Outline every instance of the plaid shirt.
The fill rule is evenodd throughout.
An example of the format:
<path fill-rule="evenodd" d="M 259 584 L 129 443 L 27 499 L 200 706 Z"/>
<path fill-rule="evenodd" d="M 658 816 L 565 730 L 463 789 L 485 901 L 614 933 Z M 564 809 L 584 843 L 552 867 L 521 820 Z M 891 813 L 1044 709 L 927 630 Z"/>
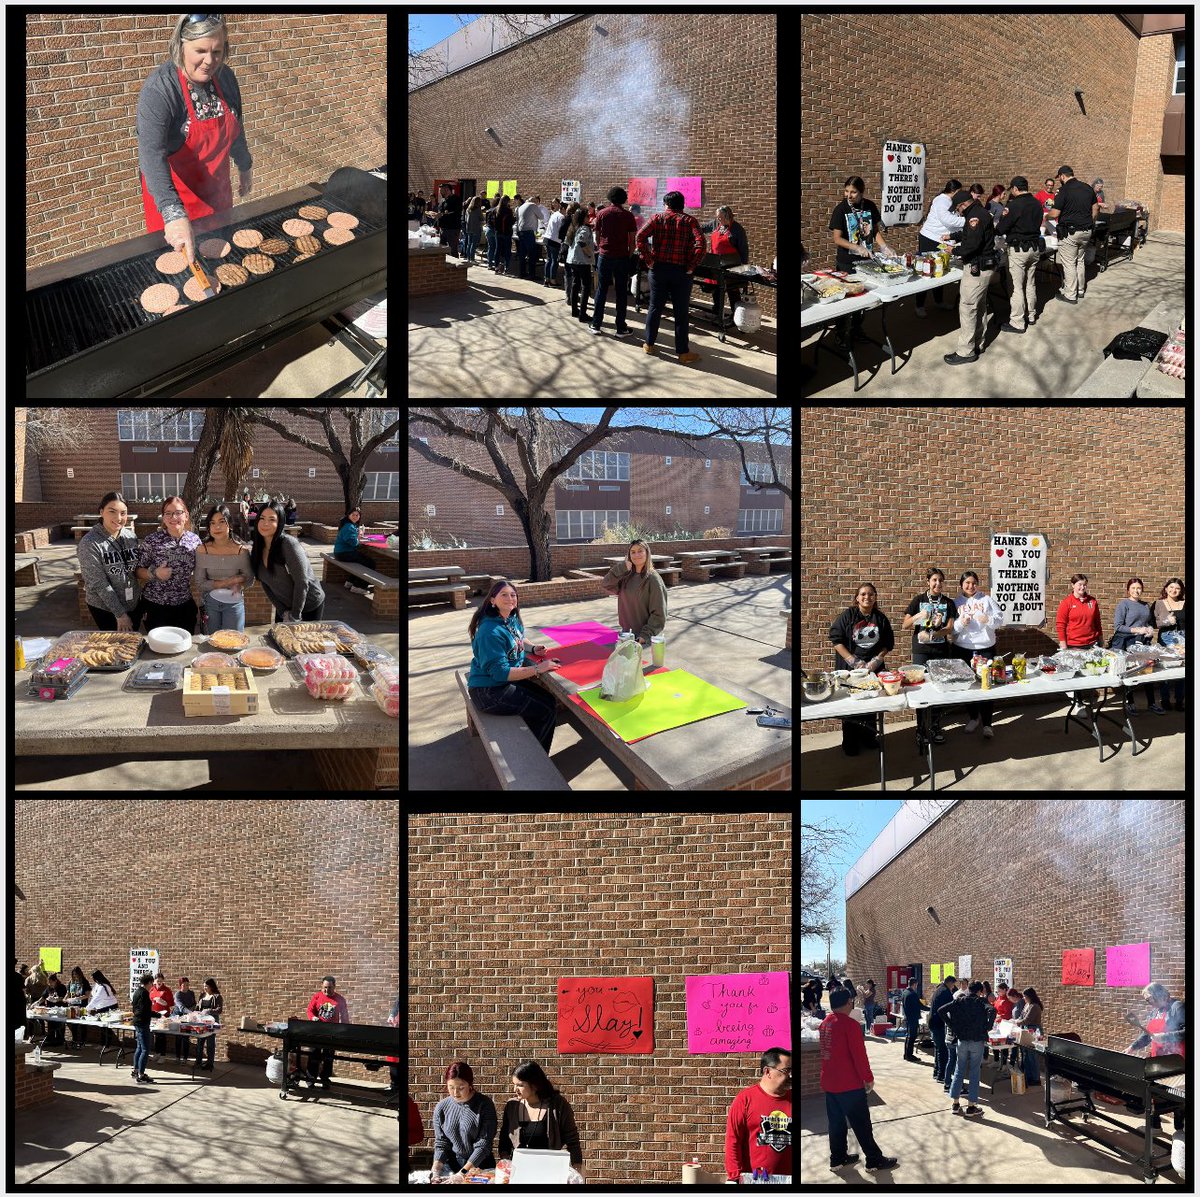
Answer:
<path fill-rule="evenodd" d="M 638 233 L 636 242 L 639 253 L 649 267 L 658 262 L 677 264 L 692 271 L 704 256 L 706 251 L 704 236 L 696 219 L 688 214 L 669 211 L 655 214 Z M 653 239 L 653 250 L 648 244 Z"/>

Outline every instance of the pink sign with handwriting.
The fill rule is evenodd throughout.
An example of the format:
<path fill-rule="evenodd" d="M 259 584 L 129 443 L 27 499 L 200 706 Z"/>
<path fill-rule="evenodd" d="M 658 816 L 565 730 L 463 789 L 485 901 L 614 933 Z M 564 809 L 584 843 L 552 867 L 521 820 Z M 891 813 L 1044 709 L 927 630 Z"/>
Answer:
<path fill-rule="evenodd" d="M 1106 948 L 1106 985 L 1110 987 L 1143 987 L 1150 983 L 1150 945 L 1148 941 L 1142 943 L 1110 946 Z"/>
<path fill-rule="evenodd" d="M 685 977 L 686 1006 L 689 1054 L 761 1052 L 771 1047 L 791 1048 L 790 1002 L 789 997 L 790 972 L 781 971 L 691 976 Z"/>

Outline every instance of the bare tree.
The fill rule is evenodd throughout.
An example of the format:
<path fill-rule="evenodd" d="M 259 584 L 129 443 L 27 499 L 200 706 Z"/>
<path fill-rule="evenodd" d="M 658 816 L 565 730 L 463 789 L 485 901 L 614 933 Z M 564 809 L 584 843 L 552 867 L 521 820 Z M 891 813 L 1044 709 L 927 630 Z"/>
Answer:
<path fill-rule="evenodd" d="M 800 858 L 800 924 L 801 936 L 827 937 L 834 926 L 841 920 L 844 903 L 844 892 L 841 876 L 835 864 L 851 838 L 847 829 L 822 824 L 802 824 Z"/>
<path fill-rule="evenodd" d="M 546 502 L 556 479 L 562 476 L 584 453 L 602 441 L 619 444 L 625 435 L 637 432 L 672 435 L 693 447 L 707 440 L 707 436 L 640 424 L 613 427 L 611 422 L 618 413 L 631 409 L 606 407 L 598 424 L 586 425 L 567 419 L 557 410 L 531 407 L 520 409 L 489 409 L 410 408 L 409 446 L 431 463 L 454 471 L 502 494 L 521 523 L 531 554 L 529 581 L 548 581 L 552 575 L 551 522 Z M 412 428 L 421 424 L 430 425 L 449 438 L 481 446 L 491 458 L 494 474 L 477 469 L 459 457 L 450 457 L 429 447 Z M 505 447 L 515 453 L 523 477 L 519 480 L 509 463 Z"/>

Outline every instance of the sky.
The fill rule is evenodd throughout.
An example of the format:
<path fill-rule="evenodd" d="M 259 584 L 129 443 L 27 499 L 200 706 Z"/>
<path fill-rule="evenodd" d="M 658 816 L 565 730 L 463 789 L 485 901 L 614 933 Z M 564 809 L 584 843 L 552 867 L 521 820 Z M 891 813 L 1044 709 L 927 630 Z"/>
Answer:
<path fill-rule="evenodd" d="M 832 862 L 840 880 L 849 870 L 903 805 L 903 799 L 852 799 L 802 800 L 800 806 L 802 833 L 805 825 L 822 823 L 845 830 L 848 834 L 846 845 Z M 833 958 L 845 960 L 845 903 L 843 890 L 835 907 L 836 919 L 830 953 Z M 824 960 L 826 955 L 826 940 L 813 937 L 801 937 L 801 964 L 814 959 Z"/>
<path fill-rule="evenodd" d="M 415 53 L 422 52 L 437 44 L 458 31 L 463 25 L 475 20 L 481 14 L 475 13 L 433 12 L 422 12 L 409 15 L 409 51 Z"/>

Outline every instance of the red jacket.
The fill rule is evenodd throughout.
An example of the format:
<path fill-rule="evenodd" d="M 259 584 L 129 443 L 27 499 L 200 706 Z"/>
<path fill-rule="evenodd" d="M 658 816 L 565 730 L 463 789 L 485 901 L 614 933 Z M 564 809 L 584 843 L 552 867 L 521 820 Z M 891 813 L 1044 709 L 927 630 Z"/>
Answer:
<path fill-rule="evenodd" d="M 868 1083 L 874 1082 L 866 1051 L 862 1027 L 847 1014 L 833 1012 L 824 1019 L 819 1028 L 821 1055 L 820 1085 L 823 1092 L 840 1093 L 863 1088 Z"/>
<path fill-rule="evenodd" d="M 771 1096 L 757 1083 L 736 1094 L 728 1111 L 725 1152 L 727 1179 L 738 1180 L 742 1172 L 752 1173 L 755 1168 L 765 1167 L 772 1175 L 792 1175 L 792 1104 L 790 1091 L 783 1096 Z"/>

